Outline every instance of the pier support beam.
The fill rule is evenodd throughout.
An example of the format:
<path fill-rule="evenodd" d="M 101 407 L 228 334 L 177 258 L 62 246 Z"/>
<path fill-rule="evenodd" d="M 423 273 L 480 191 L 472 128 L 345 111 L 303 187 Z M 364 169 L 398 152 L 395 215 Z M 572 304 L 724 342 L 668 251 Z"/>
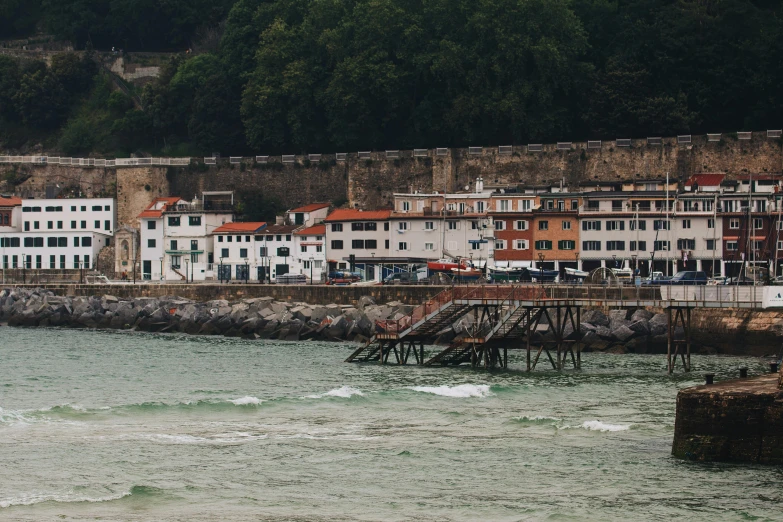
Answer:
<path fill-rule="evenodd" d="M 683 368 L 685 372 L 690 372 L 691 368 L 691 307 L 669 307 L 667 310 L 667 370 L 669 374 L 673 373 L 677 364 L 677 357 L 680 356 Z M 677 338 L 677 328 L 682 326 L 684 333 L 684 338 Z"/>

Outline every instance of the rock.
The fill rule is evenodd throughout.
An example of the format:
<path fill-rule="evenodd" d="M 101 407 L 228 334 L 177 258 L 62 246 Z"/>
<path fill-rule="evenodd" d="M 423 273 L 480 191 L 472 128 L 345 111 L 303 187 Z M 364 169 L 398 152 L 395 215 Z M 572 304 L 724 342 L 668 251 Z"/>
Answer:
<path fill-rule="evenodd" d="M 102 299 L 105 303 L 117 303 L 119 302 L 119 298 L 115 296 L 108 295 L 104 295 Z"/>
<path fill-rule="evenodd" d="M 587 322 L 593 324 L 597 326 L 609 326 L 609 320 L 607 316 L 601 312 L 597 310 L 586 310 L 581 312 L 580 319 L 583 323 Z"/>
<path fill-rule="evenodd" d="M 651 322 L 647 322 L 650 329 L 649 335 L 654 336 L 666 336 L 667 332 L 667 326 L 664 324 L 654 324 Z"/>
<path fill-rule="evenodd" d="M 650 332 L 649 324 L 647 320 L 638 320 L 630 324 L 628 328 L 635 332 L 639 335 L 643 336 L 647 336 Z"/>
<path fill-rule="evenodd" d="M 602 339 L 598 339 L 597 341 L 592 342 L 590 346 L 593 351 L 599 351 L 603 352 L 609 349 L 612 344 L 606 340 Z"/>
<path fill-rule="evenodd" d="M 611 323 L 614 321 L 623 321 L 627 320 L 628 316 L 627 310 L 619 309 L 614 310 L 609 310 L 609 322 Z"/>
<path fill-rule="evenodd" d="M 375 306 L 376 304 L 375 300 L 372 297 L 368 296 L 361 296 L 358 301 L 357 305 L 359 309 L 360 310 L 364 311 L 365 308 L 369 306 Z"/>
<path fill-rule="evenodd" d="M 617 344 L 613 344 L 607 351 L 607 353 L 616 354 L 623 354 L 627 353 L 627 351 L 624 345 L 619 343 Z"/>
<path fill-rule="evenodd" d="M 643 354 L 647 353 L 647 338 L 638 337 L 629 340 L 625 344 L 625 348 L 628 353 L 632 353 Z"/>
<path fill-rule="evenodd" d="M 668 320 L 666 314 L 660 313 L 662 314 L 656 314 L 651 318 L 649 320 L 650 325 L 664 325 L 664 327 L 668 324 Z"/>
<path fill-rule="evenodd" d="M 612 335 L 611 331 L 608 327 L 604 326 L 597 326 L 595 330 L 595 333 L 600 337 L 604 339 L 611 339 Z"/>
<path fill-rule="evenodd" d="M 582 322 L 580 325 L 580 328 L 583 333 L 589 332 L 593 332 L 597 329 L 596 325 L 589 323 Z"/>
<path fill-rule="evenodd" d="M 319 323 L 327 317 L 327 308 L 322 306 L 317 306 L 312 309 L 311 314 L 310 320 Z"/>
<path fill-rule="evenodd" d="M 634 311 L 630 318 L 631 321 L 634 322 L 641 320 L 649 321 L 655 314 L 644 309 L 639 309 Z"/>
<path fill-rule="evenodd" d="M 612 330 L 612 336 L 620 342 L 624 342 L 631 338 L 635 335 L 635 332 L 628 327 L 623 325 L 616 329 Z"/>
<path fill-rule="evenodd" d="M 595 343 L 600 340 L 597 334 L 593 331 L 589 331 L 582 336 L 581 342 L 586 346 L 591 346 Z"/>

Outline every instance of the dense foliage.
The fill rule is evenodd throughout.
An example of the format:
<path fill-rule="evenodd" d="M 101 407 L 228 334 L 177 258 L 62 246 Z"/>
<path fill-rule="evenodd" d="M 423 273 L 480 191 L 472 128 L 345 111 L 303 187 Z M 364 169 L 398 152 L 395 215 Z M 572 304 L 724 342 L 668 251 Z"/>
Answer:
<path fill-rule="evenodd" d="M 771 0 L 216 0 L 165 0 L 0 0 L 0 31 L 10 34 L 30 30 L 30 7 L 40 1 L 47 28 L 81 46 L 91 44 L 100 49 L 112 45 L 148 50 L 187 48 L 210 28 L 219 33 L 219 46 L 173 60 L 157 83 L 144 88 L 143 107 L 113 110 L 112 139 L 102 141 L 123 149 L 175 147 L 195 153 L 296 152 L 495 144 L 780 128 L 783 119 L 783 98 L 777 94 L 783 79 L 783 3 Z M 69 94 L 53 65 L 50 71 L 19 65 L 9 81 L 0 70 L 0 114 L 21 119 L 23 125 L 50 126 L 62 123 Z M 66 126 L 75 137 L 82 126 Z M 47 101 L 42 108 L 30 101 Z"/>

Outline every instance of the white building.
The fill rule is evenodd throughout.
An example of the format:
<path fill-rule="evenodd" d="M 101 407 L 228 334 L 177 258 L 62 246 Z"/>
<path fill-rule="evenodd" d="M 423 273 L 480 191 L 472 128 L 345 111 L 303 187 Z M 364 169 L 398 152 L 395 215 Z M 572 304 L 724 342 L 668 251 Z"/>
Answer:
<path fill-rule="evenodd" d="M 268 226 L 259 237 L 257 248 L 260 254 L 259 265 L 256 270 L 259 274 L 258 279 L 262 281 L 267 280 L 276 280 L 277 276 L 293 273 L 291 268 L 295 268 L 294 254 L 295 250 L 294 234 L 300 227 L 296 225 L 286 225 L 277 224 Z M 266 280 L 261 276 L 267 275 Z"/>
<path fill-rule="evenodd" d="M 115 230 L 116 216 L 115 204 L 113 198 L 97 198 L 93 199 L 40 199 L 22 200 L 21 226 L 23 232 L 58 232 L 65 231 L 94 232 L 109 236 L 113 236 Z"/>
<path fill-rule="evenodd" d="M 293 264 L 298 273 L 302 274 L 312 281 L 318 282 L 323 280 L 323 274 L 325 274 L 326 262 L 326 250 L 325 246 L 326 228 L 326 224 L 318 224 L 294 232 L 294 237 Z"/>
<path fill-rule="evenodd" d="M 329 213 L 330 203 L 314 203 L 305 206 L 286 211 L 286 224 L 299 226 L 310 227 L 319 223 L 323 222 Z"/>
<path fill-rule="evenodd" d="M 265 222 L 253 222 L 237 223 L 231 222 L 216 228 L 213 232 L 214 260 L 218 279 L 222 281 L 236 280 L 261 281 L 268 279 L 265 271 L 261 269 L 263 265 L 261 261 L 265 254 L 263 245 L 264 240 L 262 235 L 267 226 Z"/>
<path fill-rule="evenodd" d="M 96 258 L 102 248 L 110 243 L 111 237 L 101 233 L 94 232 L 63 231 L 58 233 L 40 232 L 8 232 L 0 234 L 0 248 L 2 255 L 3 268 L 52 269 L 92 269 L 95 265 Z"/>
<path fill-rule="evenodd" d="M 146 209 L 138 216 L 140 223 L 140 256 L 128 251 L 132 248 L 131 241 L 126 241 L 116 247 L 121 251 L 120 258 L 125 259 L 132 259 L 138 256 L 141 266 L 141 277 L 145 280 L 162 280 L 164 258 L 163 251 L 164 244 L 163 239 L 163 211 L 169 207 L 188 203 L 178 197 L 161 197 L 154 199 Z"/>
<path fill-rule="evenodd" d="M 391 272 L 393 263 L 399 262 L 399 258 L 390 256 L 390 225 L 389 221 L 392 211 L 386 210 L 369 211 L 349 209 L 336 209 L 325 218 L 326 232 L 326 248 L 327 270 L 350 269 L 350 255 L 354 256 L 355 270 L 363 271 L 365 280 L 378 280 Z"/>

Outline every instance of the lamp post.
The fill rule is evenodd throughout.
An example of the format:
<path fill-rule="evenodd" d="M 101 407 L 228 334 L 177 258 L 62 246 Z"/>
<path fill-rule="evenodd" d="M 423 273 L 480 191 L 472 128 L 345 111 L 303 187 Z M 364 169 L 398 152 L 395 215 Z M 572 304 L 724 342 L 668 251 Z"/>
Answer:
<path fill-rule="evenodd" d="M 612 255 L 613 263 L 613 268 L 617 268 L 617 255 L 615 254 Z"/>
<path fill-rule="evenodd" d="M 372 262 L 373 270 L 375 271 L 377 267 L 376 266 L 374 262 L 375 252 L 373 252 L 372 251 L 371 256 L 373 260 Z M 312 278 L 312 273 L 311 275 L 311 280 Z M 381 275 L 382 277 L 382 274 Z"/>
<path fill-rule="evenodd" d="M 539 251 L 538 255 L 539 259 L 539 266 L 540 276 L 539 276 L 541 284 L 543 285 L 543 262 L 545 258 L 545 255 Z"/>
<path fill-rule="evenodd" d="M 313 270 L 314 258 L 312 255 L 309 259 L 310 263 L 310 285 L 314 284 L 313 283 Z"/>
<path fill-rule="evenodd" d="M 164 279 L 163 269 L 163 265 L 164 257 L 161 257 L 159 258 L 160 262 L 160 281 L 162 282 Z"/>
<path fill-rule="evenodd" d="M 248 284 L 249 278 L 249 260 L 248 258 L 244 258 L 245 264 L 245 268 L 244 272 L 245 278 L 245 283 Z"/>
<path fill-rule="evenodd" d="M 185 266 L 186 283 L 188 283 L 189 275 L 189 266 L 190 264 L 189 259 L 185 258 L 184 260 L 186 267 Z"/>
<path fill-rule="evenodd" d="M 218 258 L 220 259 L 219 270 L 218 269 L 219 275 L 219 281 L 222 285 L 223 279 L 223 257 Z"/>
<path fill-rule="evenodd" d="M 26 284 L 26 276 L 27 258 L 25 253 L 22 253 L 22 257 L 23 277 L 23 284 Z"/>

